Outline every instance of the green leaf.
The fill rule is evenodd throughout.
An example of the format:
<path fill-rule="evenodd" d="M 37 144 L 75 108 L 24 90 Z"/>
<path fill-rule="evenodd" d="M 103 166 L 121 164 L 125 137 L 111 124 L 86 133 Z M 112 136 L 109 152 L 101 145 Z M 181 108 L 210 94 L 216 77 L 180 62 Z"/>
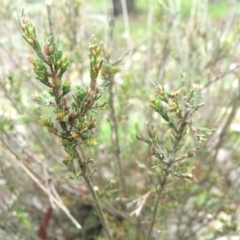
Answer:
<path fill-rule="evenodd" d="M 39 105 L 50 106 L 48 105 L 53 105 L 55 104 L 55 100 L 53 96 L 48 92 L 45 91 L 41 93 L 37 93 L 32 97 L 34 101 L 38 103 Z"/>

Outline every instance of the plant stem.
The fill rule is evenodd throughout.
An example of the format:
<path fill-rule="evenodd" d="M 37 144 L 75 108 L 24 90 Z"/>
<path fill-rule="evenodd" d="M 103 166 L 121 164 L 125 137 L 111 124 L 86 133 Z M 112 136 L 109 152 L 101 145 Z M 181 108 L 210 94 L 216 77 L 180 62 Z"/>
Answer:
<path fill-rule="evenodd" d="M 141 220 L 140 216 L 138 217 L 137 218 L 136 233 L 136 238 L 134 239 L 139 240 L 140 239 L 141 229 Z"/>
<path fill-rule="evenodd" d="M 155 200 L 153 212 L 149 228 L 148 229 L 146 240 L 150 240 L 152 232 L 153 227 L 156 217 L 158 209 L 158 208 L 161 198 L 163 190 L 167 182 L 167 179 L 169 174 L 168 170 L 169 169 L 165 170 L 165 173 L 162 180 L 160 184 L 160 186 L 156 200 Z"/>
<path fill-rule="evenodd" d="M 23 164 L 22 160 L 19 159 L 13 154 L 6 149 L 5 149 L 0 146 L 0 151 L 10 158 L 14 163 L 16 165 L 23 170 L 30 179 L 49 197 L 64 213 L 72 222 L 78 229 L 81 229 L 82 227 L 77 221 L 71 214 L 69 210 L 64 204 L 49 191 L 34 174 L 34 173 Z"/>
<path fill-rule="evenodd" d="M 126 42 L 127 40 L 128 49 L 132 49 L 132 43 L 129 24 L 129 19 L 127 7 L 126 0 L 121 0 L 121 4 L 122 8 L 123 17 L 125 29 L 127 35 Z"/>
<path fill-rule="evenodd" d="M 91 179 L 86 171 L 82 171 L 82 175 L 93 197 L 95 204 L 95 205 L 97 209 L 100 220 L 106 233 L 107 237 L 109 240 L 113 240 L 113 238 L 111 235 L 106 219 L 104 215 L 104 213 L 100 202 L 97 194 L 95 190 L 94 191 L 94 186 Z M 82 169 L 83 163 L 83 158 L 82 160 L 81 155 L 76 149 L 75 152 L 77 156 L 80 168 Z"/>
<path fill-rule="evenodd" d="M 46 1 L 46 5 L 48 18 L 49 26 L 50 35 L 53 37 L 54 37 L 53 26 L 52 18 L 51 11 L 51 1 Z"/>
<path fill-rule="evenodd" d="M 116 115 L 115 111 L 114 100 L 113 87 L 114 81 L 113 76 L 111 76 L 109 88 L 110 102 L 111 116 L 113 123 L 113 130 L 115 146 L 115 152 L 117 160 L 118 169 L 119 171 L 119 175 L 121 183 L 125 195 L 125 197 L 127 192 L 126 190 L 126 186 L 124 178 L 124 175 L 121 162 L 121 154 L 119 142 L 118 128 L 118 124 Z"/>
<path fill-rule="evenodd" d="M 79 166 L 82 171 L 82 175 L 93 197 L 98 213 L 101 222 L 104 229 L 109 240 L 113 240 L 112 236 L 111 236 L 109 228 L 107 222 L 105 218 L 101 204 L 95 190 L 94 191 L 94 186 L 90 177 L 87 171 L 83 170 L 84 162 L 84 157 L 82 151 L 79 152 L 75 147 L 75 150 L 74 150 L 78 160 Z M 60 125 L 63 131 L 68 131 L 67 127 L 65 123 L 60 123 Z M 59 108 L 62 108 L 63 104 L 60 104 L 61 101 L 63 101 L 63 97 L 60 97 L 59 104 L 58 103 Z"/>

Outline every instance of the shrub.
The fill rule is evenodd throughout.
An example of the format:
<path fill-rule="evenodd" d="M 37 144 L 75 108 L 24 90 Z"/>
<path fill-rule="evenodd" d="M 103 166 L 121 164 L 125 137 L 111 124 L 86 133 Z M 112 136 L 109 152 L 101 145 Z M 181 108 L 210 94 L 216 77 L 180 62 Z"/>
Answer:
<path fill-rule="evenodd" d="M 93 28 L 81 11 L 84 6 L 79 0 L 71 3 L 58 3 L 53 9 L 48 3 L 47 10 L 49 25 L 49 34 L 44 32 L 44 40 L 38 37 L 34 24 L 23 14 L 19 22 L 24 38 L 34 52 L 28 59 L 31 70 L 24 64 L 15 71 L 6 70 L 8 83 L 0 82 L 8 104 L 15 110 L 16 118 L 4 113 L 1 118 L 2 172 L 4 189 L 9 196 L 18 197 L 10 205 L 12 215 L 17 216 L 10 228 L 11 215 L 4 216 L 3 233 L 16 232 L 20 223 L 23 239 L 56 237 L 62 239 L 212 239 L 238 232 L 238 200 L 236 193 L 239 184 L 236 134 L 232 123 L 237 115 L 239 94 L 237 89 L 231 86 L 238 86 L 238 65 L 233 65 L 232 57 L 238 50 L 236 37 L 238 30 L 233 26 L 235 11 L 233 6 L 222 32 L 216 27 L 216 23 L 206 24 L 211 20 L 204 4 L 192 3 L 191 15 L 187 7 L 181 10 L 184 5 L 176 5 L 169 1 L 160 2 L 156 7 L 149 5 L 147 30 L 142 28 L 139 38 L 133 39 L 128 31 L 126 44 L 133 49 L 125 51 L 125 42 L 120 33 L 123 26 L 119 19 L 114 20 L 110 10 L 108 29 L 104 43 L 98 40 L 104 36 L 101 27 Z M 28 50 L 20 39 L 21 57 L 26 58 Z M 40 107 L 33 108 L 30 95 Z M 15 171 L 22 184 L 17 185 Z M 84 40 L 79 43 L 79 31 Z M 33 200 L 26 200 L 24 196 L 31 196 Z M 34 187 L 28 182 L 29 178 L 34 182 Z M 69 49 L 69 54 L 60 49 Z M 91 43 L 87 47 L 87 37 Z M 32 81 L 33 71 L 36 78 Z M 156 23 L 162 25 L 159 30 Z M 148 84 L 151 77 L 153 84 Z M 61 209 L 64 215 L 56 210 Z M 205 8 L 205 16 L 201 11 Z M 33 192 L 35 184 L 38 188 Z M 60 11 L 61 4 L 65 7 Z M 208 6 L 214 8 L 214 3 Z M 11 58 L 16 59 L 16 53 Z"/>

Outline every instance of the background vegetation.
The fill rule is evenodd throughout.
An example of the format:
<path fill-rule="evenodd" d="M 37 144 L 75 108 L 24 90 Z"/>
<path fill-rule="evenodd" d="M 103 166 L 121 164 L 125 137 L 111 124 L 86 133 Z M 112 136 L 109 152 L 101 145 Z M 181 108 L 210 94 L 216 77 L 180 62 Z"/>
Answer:
<path fill-rule="evenodd" d="M 205 102 L 194 116 L 194 125 L 201 127 L 201 131 L 207 133 L 206 140 L 199 143 L 190 131 L 184 139 L 179 151 L 182 157 L 190 149 L 195 156 L 188 157 L 185 162 L 180 162 L 176 170 L 180 177 L 173 174 L 168 178 L 161 194 L 161 199 L 151 233 L 152 239 L 204 240 L 217 239 L 226 236 L 238 236 L 240 232 L 239 226 L 240 216 L 240 160 L 239 139 L 240 125 L 239 106 L 240 96 L 239 33 L 240 29 L 239 22 L 240 6 L 237 0 L 198 1 L 194 0 L 135 0 L 136 10 L 130 15 L 124 14 L 114 18 L 108 1 L 55 0 L 47 9 L 44 1 L 16 1 L 0 0 L 1 5 L 0 70 L 0 121 L 1 125 L 0 146 L 0 239 L 106 239 L 101 222 L 98 217 L 93 199 L 83 179 L 77 178 L 70 179 L 71 173 L 62 162 L 66 156 L 61 140 L 50 134 L 40 123 L 40 115 L 53 115 L 51 108 L 35 104 L 31 98 L 35 93 L 46 90 L 46 86 L 36 80 L 32 67 L 27 58 L 34 55 L 33 49 L 23 40 L 21 30 L 16 19 L 21 17 L 22 8 L 35 26 L 40 43 L 43 44 L 47 35 L 53 32 L 59 47 L 70 55 L 70 65 L 62 79 L 71 81 L 72 89 L 78 85 L 85 87 L 89 85 L 89 44 L 94 33 L 104 44 L 103 52 L 101 56 L 104 60 L 102 72 L 99 76 L 99 85 L 111 81 L 98 103 L 107 103 L 102 111 L 93 116 L 97 119 L 96 127 L 92 132 L 99 144 L 95 149 L 82 144 L 80 150 L 85 159 L 93 159 L 95 166 L 88 164 L 89 169 L 97 169 L 91 177 L 103 208 L 113 239 L 146 239 L 154 208 L 154 204 L 164 172 L 160 166 L 161 156 L 154 156 L 153 145 L 140 141 L 142 135 L 146 137 L 152 130 L 145 125 L 154 126 L 158 142 L 165 153 L 170 152 L 170 131 L 165 121 L 151 107 L 155 93 L 155 86 L 163 85 L 167 92 L 174 92 L 184 86 L 187 96 L 195 86 L 194 100 L 198 103 Z M 49 16 L 52 21 L 52 31 L 49 24 Z M 77 228 L 78 224 L 83 225 L 81 230 Z"/>

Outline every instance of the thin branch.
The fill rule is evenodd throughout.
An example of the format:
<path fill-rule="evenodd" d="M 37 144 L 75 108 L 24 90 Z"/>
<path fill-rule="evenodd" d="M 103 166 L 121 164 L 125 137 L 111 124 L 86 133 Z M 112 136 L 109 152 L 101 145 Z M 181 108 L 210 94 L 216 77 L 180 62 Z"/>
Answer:
<path fill-rule="evenodd" d="M 95 205 L 97 209 L 100 220 L 106 233 L 109 240 L 113 240 L 113 238 L 111 235 L 106 219 L 104 215 L 104 213 L 101 204 L 96 191 L 97 191 L 96 187 L 94 186 L 90 177 L 86 171 L 82 170 L 82 175 L 87 185 L 89 190 L 90 190 L 91 194 L 93 197 L 95 204 Z M 75 154 L 76 154 L 79 165 L 80 168 L 82 169 L 82 167 L 84 164 L 84 159 L 81 158 L 81 154 L 76 148 L 75 150 Z"/>
<path fill-rule="evenodd" d="M 153 17 L 154 9 L 153 0 L 149 0 L 148 12 L 147 25 L 147 52 L 145 70 L 145 71 L 147 75 L 150 71 L 152 61 L 152 31 Z M 147 87 L 151 86 L 149 85 L 150 81 L 146 81 Z M 149 78 L 148 76 L 145 78 Z"/>
<path fill-rule="evenodd" d="M 123 60 L 125 57 L 126 56 L 131 52 L 131 49 L 129 49 L 121 56 L 123 57 L 121 57 L 113 63 L 111 64 L 114 66 L 118 64 L 123 61 Z"/>
<path fill-rule="evenodd" d="M 158 209 L 159 204 L 161 200 L 163 189 L 164 189 L 167 182 L 167 179 L 169 174 L 168 170 L 165 170 L 163 178 L 160 184 L 160 186 L 157 197 L 154 204 L 153 212 L 150 223 L 147 234 L 146 239 L 146 240 L 150 240 L 151 238 L 152 231 L 153 227 L 156 217 Z"/>
<path fill-rule="evenodd" d="M 80 229 L 82 228 L 75 218 L 74 218 L 66 207 L 66 206 L 53 196 L 48 190 L 34 175 L 21 161 L 21 160 L 16 158 L 13 154 L 8 151 L 0 146 L 0 151 L 1 149 L 2 153 L 9 157 L 13 162 L 19 166 L 34 183 L 47 195 L 50 197 L 51 197 L 52 200 L 65 214 L 72 222 L 78 229 Z"/>
<path fill-rule="evenodd" d="M 114 97 L 113 89 L 114 83 L 114 78 L 115 77 L 111 76 L 109 88 L 109 95 L 110 99 L 109 99 L 111 114 L 111 118 L 113 122 L 113 128 L 114 140 L 113 138 L 115 145 L 114 143 L 115 152 L 117 160 L 118 169 L 119 171 L 119 175 L 122 187 L 125 195 L 126 195 L 127 192 L 126 187 L 121 160 L 121 153 L 119 141 L 119 136 L 118 132 L 119 126 L 118 128 L 118 123 L 115 110 Z"/>
<path fill-rule="evenodd" d="M 122 11 L 123 13 L 123 17 L 125 28 L 125 29 L 127 36 L 127 44 L 129 49 L 132 49 L 132 46 L 131 37 L 129 23 L 129 19 L 127 7 L 126 0 L 121 0 Z"/>
<path fill-rule="evenodd" d="M 49 25 L 50 35 L 54 37 L 53 25 L 51 11 L 51 6 L 52 0 L 45 0 L 46 4 L 48 19 Z"/>
<path fill-rule="evenodd" d="M 121 151 L 120 147 L 118 130 L 119 128 L 118 126 L 118 122 L 115 110 L 114 95 L 114 75 L 110 75 L 109 79 L 106 79 L 110 82 L 109 87 L 109 97 L 110 111 L 111 119 L 113 123 L 112 130 L 113 131 L 112 138 L 113 142 L 114 140 L 115 153 L 117 160 L 118 169 L 120 181 L 121 181 L 121 185 L 123 189 L 125 196 L 127 195 L 127 190 L 124 175 L 121 160 Z M 113 66 L 118 64 L 123 61 L 124 57 L 131 51 L 131 49 L 127 50 L 122 56 L 113 63 L 110 63 L 110 58 L 103 49 L 103 53 L 105 57 L 107 62 Z"/>

